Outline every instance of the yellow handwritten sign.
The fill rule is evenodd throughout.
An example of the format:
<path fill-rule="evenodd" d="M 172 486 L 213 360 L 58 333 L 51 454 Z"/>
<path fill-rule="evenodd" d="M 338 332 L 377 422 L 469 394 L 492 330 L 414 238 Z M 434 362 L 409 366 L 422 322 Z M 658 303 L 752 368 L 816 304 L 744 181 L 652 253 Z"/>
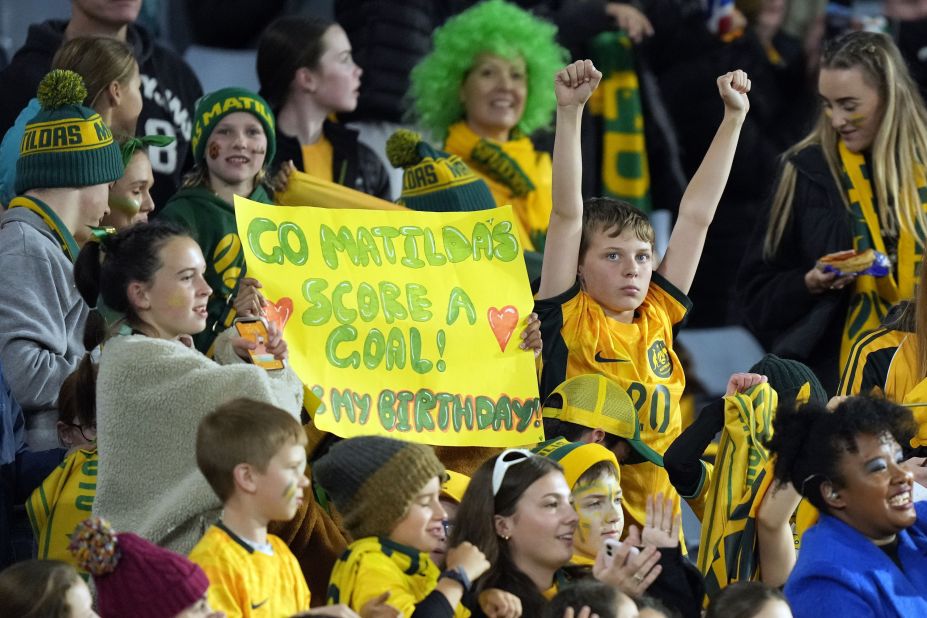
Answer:
<path fill-rule="evenodd" d="M 270 303 L 268 317 L 284 324 L 292 366 L 322 403 L 313 419 L 320 429 L 345 437 L 380 434 L 436 445 L 503 446 L 531 444 L 543 439 L 533 353 L 519 349 L 520 335 L 533 303 L 511 207 L 468 213 L 395 212 L 270 206 L 235 197 L 236 216 L 249 276 L 259 279 Z"/>

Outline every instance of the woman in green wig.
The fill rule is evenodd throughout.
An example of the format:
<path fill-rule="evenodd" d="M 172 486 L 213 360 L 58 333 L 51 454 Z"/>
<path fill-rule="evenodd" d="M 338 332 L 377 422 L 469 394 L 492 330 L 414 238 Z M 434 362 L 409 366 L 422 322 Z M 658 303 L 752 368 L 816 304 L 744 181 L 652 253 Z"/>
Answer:
<path fill-rule="evenodd" d="M 411 93 L 417 123 L 444 143 L 444 150 L 459 156 L 487 182 L 498 205 L 512 204 L 525 250 L 542 251 L 551 209 L 551 160 L 548 154 L 536 150 L 527 135 L 550 123 L 556 104 L 550 81 L 566 59 L 566 52 L 555 43 L 556 27 L 503 0 L 488 0 L 452 18 L 433 34 L 434 49 L 411 72 Z"/>

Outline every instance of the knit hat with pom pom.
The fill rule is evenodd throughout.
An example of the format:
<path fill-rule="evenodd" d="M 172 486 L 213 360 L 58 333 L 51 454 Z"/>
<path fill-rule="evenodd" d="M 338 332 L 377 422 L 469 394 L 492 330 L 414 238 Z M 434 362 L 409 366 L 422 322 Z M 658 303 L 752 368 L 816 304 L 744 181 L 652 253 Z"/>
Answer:
<path fill-rule="evenodd" d="M 203 598 L 209 586 L 209 580 L 200 567 L 184 556 L 160 547 L 132 533 L 114 533 L 107 521 L 97 517 L 91 517 L 79 524 L 72 535 L 69 550 L 75 555 L 78 565 L 93 575 L 97 591 L 101 618 L 132 616 L 139 618 L 173 618 Z"/>
<path fill-rule="evenodd" d="M 16 165 L 15 191 L 18 195 L 35 188 L 80 187 L 109 183 L 119 179 L 123 174 L 124 169 L 121 152 L 109 128 L 93 109 L 80 105 L 88 93 L 78 73 L 65 70 L 53 70 L 44 77 L 39 86 L 37 96 L 42 110 L 26 124 Z"/>
<path fill-rule="evenodd" d="M 388 139 L 386 147 L 387 156 L 394 167 L 404 168 L 402 192 L 398 203 L 413 210 L 439 212 L 464 212 L 488 209 L 497 206 L 487 184 L 473 172 L 460 157 L 436 149 L 424 142 L 419 134 L 405 129 L 399 129 Z"/>

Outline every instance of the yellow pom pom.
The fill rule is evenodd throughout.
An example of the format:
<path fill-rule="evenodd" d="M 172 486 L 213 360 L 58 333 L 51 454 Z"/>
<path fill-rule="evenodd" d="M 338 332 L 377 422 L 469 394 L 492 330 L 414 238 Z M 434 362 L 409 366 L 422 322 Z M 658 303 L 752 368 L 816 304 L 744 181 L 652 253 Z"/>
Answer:
<path fill-rule="evenodd" d="M 37 97 L 41 106 L 45 110 L 52 110 L 68 105 L 80 105 L 87 97 L 88 93 L 80 75 L 72 71 L 57 69 L 45 75 L 38 88 Z"/>
<path fill-rule="evenodd" d="M 422 158 L 419 154 L 417 148 L 418 144 L 422 141 L 421 135 L 413 131 L 405 129 L 399 129 L 387 140 L 386 149 L 387 156 L 391 164 L 396 168 L 409 166 L 418 164 Z"/>

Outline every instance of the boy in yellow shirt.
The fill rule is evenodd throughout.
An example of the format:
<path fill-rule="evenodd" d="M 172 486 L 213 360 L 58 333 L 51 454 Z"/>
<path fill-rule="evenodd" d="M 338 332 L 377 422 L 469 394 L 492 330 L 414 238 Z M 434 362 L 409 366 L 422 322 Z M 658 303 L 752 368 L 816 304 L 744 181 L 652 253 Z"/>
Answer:
<path fill-rule="evenodd" d="M 582 166 L 579 135 L 582 110 L 602 76 L 587 59 L 567 66 L 555 78 L 557 109 L 553 170 L 553 205 L 536 305 L 543 337 L 541 395 L 544 399 L 564 380 L 582 374 L 604 374 L 628 392 L 641 419 L 640 440 L 661 455 L 681 431 L 680 399 L 685 385 L 685 377 L 673 348 L 674 329 L 681 323 L 691 305 L 686 295 L 694 277 L 708 228 L 725 186 L 749 103 L 746 94 L 751 86 L 745 73 L 739 70 L 719 77 L 717 83 L 724 106 L 724 116 L 703 161 L 684 193 L 667 252 L 658 268 L 654 269 L 654 231 L 644 214 L 629 204 L 604 197 L 583 202 L 581 192 Z M 626 504 L 630 504 L 629 523 L 644 526 L 639 517 L 648 495 L 659 492 L 675 500 L 676 496 L 664 469 L 649 461 L 623 468 L 621 482 Z"/>
<path fill-rule="evenodd" d="M 333 502 L 354 540 L 337 562 L 331 574 L 328 596 L 330 602 L 342 602 L 366 616 L 364 605 L 379 596 L 388 595 L 385 604 L 402 616 L 425 615 L 435 618 L 468 618 L 471 612 L 461 603 L 473 584 L 489 567 L 489 562 L 477 547 L 467 541 L 447 550 L 443 572 L 434 563 L 428 555 L 444 541 L 447 515 L 439 499 L 446 471 L 430 446 L 377 436 L 361 436 L 340 441 L 312 466 L 315 478 Z M 511 607 L 512 594 L 491 589 L 480 593 L 478 602 L 485 615 L 498 615 L 497 611 L 490 612 L 489 607 Z"/>
<path fill-rule="evenodd" d="M 89 574 L 80 568 L 68 547 L 71 534 L 77 525 L 91 515 L 96 489 L 98 455 L 96 443 L 96 417 L 95 394 L 97 367 L 87 353 L 81 360 L 76 370 L 65 379 L 59 391 L 57 428 L 60 443 L 68 449 L 64 459 L 32 493 L 25 506 L 37 545 L 37 558 L 44 560 L 59 560 L 77 567 L 82 577 L 87 578 Z"/>
<path fill-rule="evenodd" d="M 208 597 L 211 607 L 225 612 L 228 618 L 241 617 L 311 615 L 331 613 L 336 607 L 309 611 L 310 592 L 296 559 L 281 539 L 266 532 L 270 521 L 286 521 L 294 516 L 309 482 L 306 476 L 305 435 L 298 421 L 287 412 L 265 403 L 244 399 L 236 399 L 222 405 L 201 421 L 197 431 L 196 456 L 199 468 L 224 505 L 221 520 L 209 529 L 190 553 L 190 559 L 201 567 L 210 580 Z M 355 615 L 351 612 L 335 615 Z"/>

